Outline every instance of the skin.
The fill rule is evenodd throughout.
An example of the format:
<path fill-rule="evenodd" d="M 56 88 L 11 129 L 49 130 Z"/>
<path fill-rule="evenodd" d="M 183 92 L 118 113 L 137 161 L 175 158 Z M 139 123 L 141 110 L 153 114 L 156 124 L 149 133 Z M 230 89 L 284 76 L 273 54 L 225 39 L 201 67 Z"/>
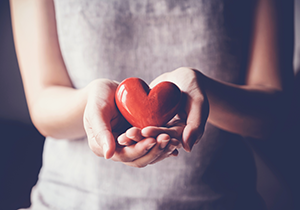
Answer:
<path fill-rule="evenodd" d="M 235 85 L 214 80 L 202 74 L 200 70 L 184 67 L 162 75 L 155 79 L 149 86 L 153 86 L 162 81 L 170 81 L 175 83 L 183 92 L 186 98 L 184 106 L 180 113 L 164 127 L 147 127 L 141 130 L 133 127 L 127 130 L 128 126 L 116 109 L 113 98 L 118 82 L 105 79 L 98 79 L 81 89 L 74 89 L 65 67 L 58 41 L 53 1 L 49 0 L 10 0 L 15 44 L 25 92 L 32 121 L 39 131 L 45 136 L 51 136 L 58 139 L 75 139 L 87 135 L 91 150 L 98 156 L 112 159 L 134 167 L 143 167 L 161 161 L 170 156 L 176 156 L 181 145 L 187 151 L 191 151 L 194 144 L 198 142 L 202 135 L 207 120 L 214 125 L 224 130 L 245 136 L 265 139 L 283 120 L 281 112 L 288 104 L 287 96 L 290 90 L 289 84 L 292 78 L 292 70 L 293 32 L 291 26 L 284 21 L 292 21 L 291 17 L 281 16 L 279 1 L 265 0 L 258 1 L 254 23 L 250 56 L 244 85 Z M 278 44 L 284 40 L 284 46 Z M 290 8 L 289 2 L 284 5 Z"/>

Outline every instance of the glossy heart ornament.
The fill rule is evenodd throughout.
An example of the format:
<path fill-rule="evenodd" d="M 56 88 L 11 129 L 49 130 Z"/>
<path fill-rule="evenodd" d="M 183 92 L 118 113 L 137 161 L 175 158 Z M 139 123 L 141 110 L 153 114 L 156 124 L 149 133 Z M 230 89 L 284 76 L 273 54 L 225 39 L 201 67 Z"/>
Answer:
<path fill-rule="evenodd" d="M 147 126 L 163 126 L 176 115 L 180 104 L 181 95 L 181 91 L 174 83 L 168 82 L 162 82 L 158 84 L 152 89 L 142 80 L 138 78 L 128 78 L 121 82 L 116 91 L 115 98 L 116 104 L 121 113 L 124 117 L 131 125 L 136 127 L 143 128 Z"/>

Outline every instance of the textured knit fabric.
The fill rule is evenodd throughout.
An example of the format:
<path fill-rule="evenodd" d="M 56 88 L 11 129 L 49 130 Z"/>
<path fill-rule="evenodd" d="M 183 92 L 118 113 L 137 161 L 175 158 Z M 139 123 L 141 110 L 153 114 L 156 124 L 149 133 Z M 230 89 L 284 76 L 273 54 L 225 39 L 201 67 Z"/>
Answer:
<path fill-rule="evenodd" d="M 69 74 L 75 88 L 83 88 L 96 78 L 107 78 L 120 81 L 128 77 L 140 77 L 149 83 L 156 77 L 165 72 L 171 71 L 182 66 L 192 67 L 200 70 L 209 77 L 220 80 L 237 84 L 243 84 L 246 70 L 249 44 L 249 32 L 251 28 L 253 1 L 225 0 L 94 0 L 56 0 L 55 5 L 58 34 L 62 54 Z M 181 149 L 178 157 L 172 157 L 141 169 L 129 167 L 121 163 L 97 157 L 90 149 L 86 138 L 72 140 L 47 138 L 44 149 L 43 164 L 38 183 L 33 190 L 32 199 L 32 209 L 86 210 L 113 209 L 149 210 L 186 209 L 209 210 L 251 210 L 263 209 L 262 203 L 255 189 L 256 181 L 256 174 L 254 160 L 242 137 L 221 130 L 207 123 L 204 136 L 190 154 Z"/>

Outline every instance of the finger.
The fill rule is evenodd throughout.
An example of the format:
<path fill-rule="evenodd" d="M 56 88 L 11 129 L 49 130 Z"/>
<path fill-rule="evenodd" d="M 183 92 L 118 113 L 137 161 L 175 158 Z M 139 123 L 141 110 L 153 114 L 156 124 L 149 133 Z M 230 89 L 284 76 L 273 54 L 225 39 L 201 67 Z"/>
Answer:
<path fill-rule="evenodd" d="M 165 133 L 172 137 L 173 138 L 181 138 L 181 134 L 183 129 L 183 126 L 174 126 L 169 128 L 165 127 L 161 127 L 150 126 L 143 128 L 141 131 L 142 136 L 147 137 L 156 137 L 161 134 L 164 133 Z"/>
<path fill-rule="evenodd" d="M 164 133 L 163 133 L 159 135 L 158 134 L 157 141 L 159 144 L 161 149 L 167 148 L 166 147 L 170 140 L 170 136 L 168 134 Z"/>
<path fill-rule="evenodd" d="M 112 159 L 117 161 L 126 162 L 131 162 L 139 158 L 140 158 L 149 152 L 157 143 L 155 139 L 153 138 L 144 138 L 144 139 L 132 145 L 120 148 L 117 148 L 114 156 Z"/>
<path fill-rule="evenodd" d="M 88 120 L 85 120 L 90 127 L 91 131 L 92 139 L 93 137 L 102 150 L 103 156 L 107 159 L 111 158 L 113 155 L 115 151 L 116 144 L 115 143 L 115 139 L 112 133 L 111 128 L 110 121 L 112 117 L 110 115 L 111 112 L 107 106 L 102 107 L 102 109 L 98 110 L 96 114 L 92 115 L 92 117 L 86 118 Z"/>
<path fill-rule="evenodd" d="M 115 151 L 116 144 L 115 143 L 115 139 L 111 131 L 111 129 L 107 124 L 103 122 L 103 124 L 98 124 L 100 125 L 99 128 L 92 129 L 95 135 L 95 138 L 96 142 L 100 145 L 102 145 L 104 158 L 107 159 L 111 158 L 113 155 Z"/>
<path fill-rule="evenodd" d="M 179 141 L 175 139 L 171 139 L 168 145 L 165 149 L 163 153 L 156 159 L 152 162 L 148 164 L 154 164 L 165 159 L 166 158 L 172 156 L 177 156 L 179 152 L 178 152 L 177 148 L 179 147 L 180 143 Z"/>
<path fill-rule="evenodd" d="M 175 156 L 174 157 L 178 156 L 179 152 L 178 149 L 176 149 L 172 152 L 171 156 Z"/>
<path fill-rule="evenodd" d="M 145 155 L 127 164 L 128 165 L 136 167 L 141 168 L 146 166 L 157 159 L 164 151 L 164 150 L 167 146 L 170 140 L 169 136 L 165 134 L 161 134 L 157 140 L 157 144 Z"/>
<path fill-rule="evenodd" d="M 121 135 L 117 137 L 117 140 L 120 145 L 127 146 L 131 145 L 135 143 L 136 142 L 132 140 L 126 136 L 126 133 L 125 133 L 121 134 Z"/>
<path fill-rule="evenodd" d="M 126 132 L 127 139 L 128 138 L 132 140 L 137 142 L 143 140 L 141 139 L 145 139 L 144 138 L 141 133 L 141 129 L 136 127 L 133 127 L 129 128 Z M 148 137 L 150 137 L 149 135 Z"/>
<path fill-rule="evenodd" d="M 96 141 L 93 133 L 92 130 L 91 125 L 90 127 L 86 121 L 84 124 L 85 130 L 87 134 L 87 137 L 89 146 L 94 153 L 98 156 L 103 157 L 103 150 L 101 146 L 100 148 L 100 146 Z"/>
<path fill-rule="evenodd" d="M 157 159 L 150 163 L 148 164 L 152 164 L 151 165 L 159 162 L 171 156 L 175 156 L 174 157 L 178 156 L 178 152 L 179 153 L 177 149 L 173 149 L 175 150 L 170 153 L 164 153 L 164 155 L 159 156 Z M 173 155 L 174 152 L 175 155 Z"/>
<path fill-rule="evenodd" d="M 187 116 L 187 124 L 184 129 L 182 134 L 183 146 L 186 151 L 190 151 L 197 140 L 200 139 L 203 134 L 209 110 L 208 106 L 208 102 L 206 98 L 201 96 L 203 95 L 199 93 L 195 93 L 196 97 L 187 96 L 187 104 L 186 108 Z"/>

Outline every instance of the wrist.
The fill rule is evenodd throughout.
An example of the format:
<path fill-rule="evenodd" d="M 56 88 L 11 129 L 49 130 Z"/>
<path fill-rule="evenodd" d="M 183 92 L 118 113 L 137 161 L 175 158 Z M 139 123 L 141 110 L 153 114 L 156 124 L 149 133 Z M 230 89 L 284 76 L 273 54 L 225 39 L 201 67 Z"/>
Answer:
<path fill-rule="evenodd" d="M 86 87 L 82 89 L 83 93 L 84 91 L 86 95 L 86 100 L 88 100 L 92 98 L 97 98 L 100 92 L 104 92 L 105 91 L 109 92 L 114 91 L 116 90 L 119 83 L 113 80 L 105 79 L 96 79 L 89 83 Z"/>

